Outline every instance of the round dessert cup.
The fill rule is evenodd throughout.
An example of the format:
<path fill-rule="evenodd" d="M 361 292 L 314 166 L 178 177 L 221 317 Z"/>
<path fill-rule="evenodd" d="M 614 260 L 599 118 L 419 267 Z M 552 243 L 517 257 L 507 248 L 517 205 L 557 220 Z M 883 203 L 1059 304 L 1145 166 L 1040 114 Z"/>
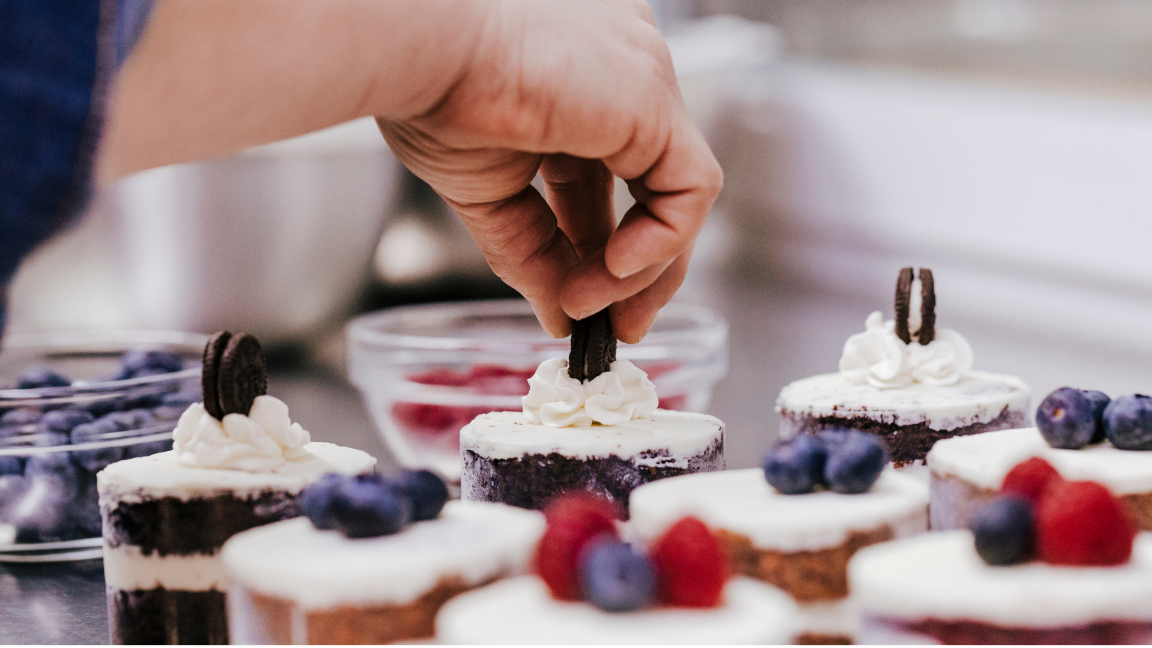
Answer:
<path fill-rule="evenodd" d="M 347 326 L 348 371 L 390 452 L 404 467 L 433 469 L 451 482 L 460 483 L 459 430 L 483 413 L 522 410 L 521 397 L 528 393 L 527 380 L 545 359 L 569 356 L 569 340 L 555 340 L 545 335 L 526 300 L 494 300 L 490 301 L 452 302 L 395 308 L 358 317 Z M 618 358 L 629 360 L 646 371 L 656 387 L 662 408 L 694 412 L 706 410 L 714 386 L 727 373 L 727 323 L 717 314 L 702 307 L 672 303 L 660 312 L 649 335 L 638 345 L 619 345 Z"/>
<path fill-rule="evenodd" d="M 101 558 L 100 508 L 97 501 L 96 473 L 108 464 L 122 459 L 148 456 L 172 448 L 171 432 L 183 408 L 166 404 L 166 397 L 199 391 L 200 362 L 205 336 L 180 332 L 115 330 L 6 336 L 0 355 L 0 417 L 18 410 L 33 414 L 27 423 L 0 425 L 0 562 L 49 562 Z M 163 350 L 182 357 L 186 368 L 175 372 L 119 380 L 113 379 L 122 356 L 129 350 Z M 81 410 L 96 418 L 124 414 L 115 430 L 72 440 L 67 430 L 45 429 L 36 419 L 50 411 Z M 33 365 L 47 365 L 75 380 L 71 386 L 22 389 L 14 388 L 20 372 Z"/>
<path fill-rule="evenodd" d="M 552 597 L 543 581 L 533 575 L 506 580 L 459 596 L 444 605 L 436 621 L 437 641 L 449 644 L 785 644 L 793 642 L 795 606 L 789 597 L 774 587 L 747 578 L 735 578 L 726 583 L 721 604 L 714 608 L 658 607 L 631 612 L 605 612 L 585 602 L 561 601 Z"/>
<path fill-rule="evenodd" d="M 749 469 L 679 477 L 643 486 L 632 493 L 629 532 L 636 541 L 649 545 L 678 520 L 691 515 L 704 522 L 724 544 L 733 571 L 775 585 L 793 597 L 798 604 L 797 639 L 800 643 L 851 643 L 856 631 L 856 618 L 848 603 L 848 562 L 855 552 L 867 546 L 927 531 L 927 489 L 921 481 L 887 468 L 867 493 L 848 495 L 825 491 L 799 495 L 782 495 L 768 484 L 761 469 Z"/>
<path fill-rule="evenodd" d="M 863 549 L 849 563 L 849 578 L 853 602 L 862 616 L 858 644 L 1146 644 L 1152 641 L 1152 533 L 1142 532 L 1136 539 L 1130 562 L 1118 567 L 1067 567 L 1034 562 L 1011 566 L 989 566 L 978 557 L 970 531 L 935 532 Z"/>
<path fill-rule="evenodd" d="M 542 514 L 501 505 L 450 501 L 436 519 L 412 524 L 394 535 L 350 540 L 336 531 L 319 531 L 305 518 L 289 520 L 239 534 L 225 545 L 222 555 L 229 579 L 229 621 L 233 642 L 260 644 L 378 644 L 432 639 L 434 618 L 444 603 L 453 596 L 504 577 L 524 573 L 546 525 Z"/>
<path fill-rule="evenodd" d="M 1094 481 L 1104 486 L 1121 500 L 1134 520 L 1145 530 L 1152 530 L 1152 452 L 1116 449 L 1108 441 L 1076 450 L 1051 448 L 1036 428 L 1031 427 L 945 440 L 938 443 L 928 455 L 931 496 L 931 529 L 936 530 L 967 529 L 969 520 L 979 507 L 996 497 L 1007 473 L 1019 463 L 1032 457 L 1042 457 L 1066 479 Z"/>
<path fill-rule="evenodd" d="M 113 644 L 161 644 L 170 643 L 229 644 L 225 604 L 225 574 L 218 550 L 230 536 L 247 529 L 301 515 L 298 493 L 330 471 L 351 475 L 370 472 L 377 461 L 365 452 L 327 443 L 313 442 L 303 445 L 306 454 L 268 472 L 187 467 L 179 464 L 174 450 L 112 464 L 96 476 L 103 527 L 104 574 L 107 590 L 110 639 Z"/>

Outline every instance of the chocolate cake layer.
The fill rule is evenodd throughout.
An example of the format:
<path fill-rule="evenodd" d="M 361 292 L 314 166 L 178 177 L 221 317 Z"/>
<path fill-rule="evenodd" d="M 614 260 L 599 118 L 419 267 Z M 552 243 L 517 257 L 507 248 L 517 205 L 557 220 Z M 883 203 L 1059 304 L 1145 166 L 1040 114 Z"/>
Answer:
<path fill-rule="evenodd" d="M 820 431 L 833 428 L 849 428 L 879 435 L 884 438 L 889 447 L 894 465 L 898 467 L 917 461 L 923 461 L 937 440 L 954 437 L 1024 427 L 1029 424 L 1026 413 L 1010 410 L 1006 405 L 994 419 L 981 423 L 974 423 L 948 430 L 934 430 L 925 422 L 903 426 L 862 416 L 845 417 L 839 416 L 825 416 L 813 417 L 784 411 L 780 414 L 789 420 L 793 429 L 801 433 L 814 434 Z"/>
<path fill-rule="evenodd" d="M 796 645 L 851 645 L 854 643 L 852 637 L 845 635 L 839 635 L 812 633 L 805 633 L 798 636 L 795 641 Z"/>
<path fill-rule="evenodd" d="M 105 510 L 103 536 L 108 546 L 132 545 L 141 547 L 142 553 L 164 555 L 213 554 L 234 534 L 268 523 L 299 516 L 300 510 L 296 495 L 283 492 L 266 492 L 255 497 L 242 499 L 229 495 L 185 500 L 169 497 L 133 502 L 120 501 Z"/>
<path fill-rule="evenodd" d="M 802 603 L 843 599 L 848 596 L 847 566 L 850 558 L 862 547 L 893 539 L 894 533 L 888 525 L 871 531 L 852 532 L 844 542 L 838 546 L 818 550 L 787 552 L 754 547 L 750 539 L 745 536 L 721 529 L 715 531 L 726 550 L 733 571 L 775 585 Z"/>
<path fill-rule="evenodd" d="M 1152 623 L 1121 621 L 1101 621 L 1085 625 L 1053 628 L 1006 627 L 973 620 L 950 620 L 926 619 L 912 622 L 899 620 L 878 619 L 865 622 L 892 628 L 896 631 L 929 637 L 944 645 L 1002 645 L 1047 644 L 1102 645 L 1147 644 L 1152 642 Z M 892 641 L 886 637 L 885 642 Z"/>
<path fill-rule="evenodd" d="M 196 591 L 167 590 L 163 588 L 127 591 L 110 588 L 108 594 L 109 628 L 112 644 L 200 644 L 225 645 L 229 643 L 224 593 L 216 590 Z"/>
<path fill-rule="evenodd" d="M 580 490 L 599 494 L 620 505 L 626 516 L 631 491 L 645 483 L 686 474 L 724 470 L 724 454 L 723 439 L 718 439 L 702 453 L 688 459 L 686 467 L 673 465 L 637 465 L 636 460 L 610 455 L 606 457 L 584 458 L 569 457 L 555 452 L 546 455 L 532 454 L 512 459 L 490 459 L 468 449 L 462 453 L 463 471 L 472 485 L 470 498 L 482 501 L 499 502 L 527 509 L 542 510 L 553 497 L 566 492 Z M 667 456 L 667 464 L 682 463 L 682 459 L 672 457 L 665 451 L 652 451 L 635 458 L 647 462 Z"/>

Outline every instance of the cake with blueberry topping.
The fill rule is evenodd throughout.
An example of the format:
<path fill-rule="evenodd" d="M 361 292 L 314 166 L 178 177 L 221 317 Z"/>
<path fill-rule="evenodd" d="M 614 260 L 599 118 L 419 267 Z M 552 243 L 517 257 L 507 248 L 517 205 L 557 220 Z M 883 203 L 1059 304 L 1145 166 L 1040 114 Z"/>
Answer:
<path fill-rule="evenodd" d="M 204 402 L 191 404 L 180 418 L 173 433 L 174 450 L 113 463 L 96 475 L 104 543 L 104 569 L 108 598 L 110 636 L 114 644 L 228 643 L 223 566 L 217 553 L 226 540 L 239 531 L 300 515 L 299 493 L 326 473 L 358 474 L 372 471 L 376 459 L 361 451 L 312 441 L 308 432 L 290 420 L 286 404 L 264 393 L 266 381 L 258 343 L 250 335 L 221 333 L 211 339 L 205 349 Z"/>
<path fill-rule="evenodd" d="M 866 319 L 866 331 L 848 338 L 836 373 L 815 376 L 793 382 L 782 389 L 776 401 L 776 411 L 781 415 L 780 434 L 784 438 L 831 428 L 851 428 L 880 435 L 888 442 L 896 466 L 920 464 L 938 439 L 1027 426 L 1030 419 L 1030 389 L 1017 377 L 974 370 L 972 348 L 957 331 L 935 327 L 935 291 L 931 271 L 921 268 L 916 279 L 911 268 L 902 269 L 897 283 L 895 319 L 886 321 L 878 310 Z"/>
<path fill-rule="evenodd" d="M 932 533 L 861 550 L 848 566 L 854 601 L 861 613 L 861 640 L 865 643 L 1014 644 L 1146 644 L 1152 641 L 1152 533 L 1140 532 L 1120 501 L 1099 482 L 1067 480 L 1042 459 L 1034 458 L 1013 467 L 999 494 L 975 511 L 970 521 L 971 531 L 959 530 Z"/>
<path fill-rule="evenodd" d="M 814 437 L 805 435 L 779 444 L 766 456 L 764 470 L 750 469 L 680 477 L 642 486 L 632 494 L 630 530 L 637 539 L 648 543 L 686 515 L 698 518 L 720 538 L 735 572 L 773 584 L 791 595 L 799 605 L 797 643 L 852 643 L 857 622 L 848 602 L 847 562 L 862 547 L 927 531 L 928 493 L 922 481 L 888 468 L 883 443 L 877 437 L 856 431 L 843 431 Z"/>
<path fill-rule="evenodd" d="M 559 358 L 544 361 L 529 380 L 529 394 L 523 397 L 523 412 L 494 412 L 478 416 L 460 431 L 462 471 L 461 488 L 463 499 L 504 503 L 539 510 L 556 495 L 576 489 L 597 493 L 619 504 L 625 513 L 630 492 L 642 484 L 672 476 L 724 469 L 724 428 L 720 420 L 708 415 L 659 409 L 655 388 L 644 372 L 626 360 L 615 360 L 615 344 L 606 310 L 577 324 L 572 340 L 572 352 L 568 361 Z"/>
<path fill-rule="evenodd" d="M 524 573 L 546 524 L 541 514 L 499 504 L 447 501 L 447 486 L 431 472 L 419 470 L 390 481 L 376 476 L 348 477 L 333 474 L 306 490 L 302 501 L 307 517 L 271 524 L 239 534 L 227 542 L 222 553 L 228 577 L 229 622 L 233 642 L 256 644 L 375 644 L 431 639 L 434 618 L 446 599 L 503 577 Z"/>
<path fill-rule="evenodd" d="M 981 505 L 994 498 L 1016 465 L 1029 458 L 1041 459 L 1066 477 L 1100 482 L 1120 498 L 1130 514 L 1144 530 L 1152 530 L 1152 451 L 1152 399 L 1140 396 L 1122 396 L 1113 401 L 1102 392 L 1079 390 L 1065 387 L 1055 391 L 1042 402 L 1036 414 L 1037 427 L 993 432 L 978 436 L 941 441 L 929 454 L 928 463 L 931 476 L 931 525 L 934 530 L 967 528 L 972 515 Z"/>
<path fill-rule="evenodd" d="M 446 604 L 436 619 L 437 640 L 442 643 L 541 644 L 669 644 L 673 643 L 724 644 L 789 644 L 794 636 L 795 604 L 777 588 L 748 578 L 729 578 L 720 542 L 699 520 L 689 517 L 677 521 L 645 549 L 621 541 L 615 525 L 613 505 L 582 492 L 555 499 L 545 511 L 548 523 L 534 559 L 538 575 L 510 579 L 458 596 Z"/>

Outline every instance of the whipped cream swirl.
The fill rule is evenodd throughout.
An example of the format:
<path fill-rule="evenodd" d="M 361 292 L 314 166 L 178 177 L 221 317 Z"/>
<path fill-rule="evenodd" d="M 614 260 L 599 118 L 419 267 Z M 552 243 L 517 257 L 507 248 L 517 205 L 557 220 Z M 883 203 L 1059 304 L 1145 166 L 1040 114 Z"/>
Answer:
<path fill-rule="evenodd" d="M 653 384 L 643 371 L 627 360 L 617 360 L 610 365 L 610 370 L 585 383 L 569 377 L 567 359 L 556 358 L 544 361 L 529 380 L 530 392 L 522 398 L 524 415 L 533 423 L 556 427 L 603 425 L 613 425 L 634 419 L 649 418 L 658 406 L 658 398 Z"/>
<path fill-rule="evenodd" d="M 881 389 L 905 387 L 915 382 L 936 386 L 952 385 L 958 382 L 962 374 L 973 366 L 973 353 L 968 341 L 952 329 L 937 328 L 932 343 L 923 346 L 914 340 L 911 344 L 906 344 L 896 335 L 894 319 L 885 321 L 879 310 L 869 315 L 866 321 L 866 332 L 851 336 L 846 342 L 839 365 L 840 372 L 853 384 L 868 384 Z"/>
<path fill-rule="evenodd" d="M 226 415 L 221 422 L 206 412 L 202 403 L 193 403 L 181 416 L 173 434 L 175 451 L 180 465 L 189 467 L 243 470 L 253 472 L 263 472 L 272 470 L 307 454 L 303 446 L 310 441 L 310 434 L 297 423 L 291 423 L 287 405 L 275 397 L 263 395 L 256 398 L 247 416 L 235 413 Z"/>

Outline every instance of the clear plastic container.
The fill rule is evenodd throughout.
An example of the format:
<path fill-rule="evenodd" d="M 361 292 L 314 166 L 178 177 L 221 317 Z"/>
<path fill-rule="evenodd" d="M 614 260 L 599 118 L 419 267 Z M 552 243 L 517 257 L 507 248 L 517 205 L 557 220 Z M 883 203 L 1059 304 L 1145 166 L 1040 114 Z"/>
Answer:
<path fill-rule="evenodd" d="M 390 309 L 358 317 L 347 328 L 349 379 L 358 389 L 385 443 L 399 463 L 409 468 L 429 468 L 458 483 L 460 477 L 459 430 L 476 416 L 490 411 L 521 410 L 521 397 L 528 392 L 527 380 L 544 359 L 568 356 L 569 340 L 553 340 L 544 333 L 527 302 L 522 299 L 439 303 Z M 726 375 L 728 364 L 728 324 L 720 315 L 704 307 L 674 303 L 661 310 L 649 334 L 638 345 L 619 345 L 618 358 L 630 360 L 650 374 L 663 408 L 701 412 L 707 409 L 715 384 Z"/>
<path fill-rule="evenodd" d="M 200 363 L 205 336 L 175 332 L 103 331 L 9 336 L 0 350 L 0 562 L 38 562 L 101 557 L 101 528 L 95 481 L 97 472 L 114 461 L 153 454 L 171 448 L 171 432 L 188 403 L 200 400 Z M 69 385 L 18 388 L 20 376 L 30 367 L 46 367 L 68 379 Z M 122 361 L 128 352 L 159 351 L 168 359 L 165 368 L 144 364 L 138 353 L 136 368 L 127 371 Z"/>

